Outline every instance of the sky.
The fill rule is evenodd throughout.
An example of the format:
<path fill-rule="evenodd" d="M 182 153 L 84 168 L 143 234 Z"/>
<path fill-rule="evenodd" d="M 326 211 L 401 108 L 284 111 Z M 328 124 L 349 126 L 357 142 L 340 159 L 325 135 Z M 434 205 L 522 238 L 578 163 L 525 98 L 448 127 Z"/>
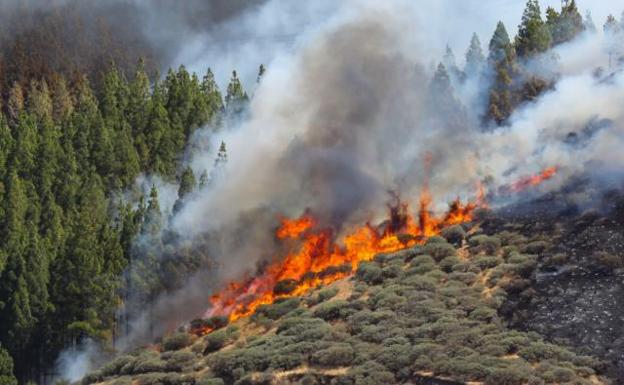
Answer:
<path fill-rule="evenodd" d="M 226 23 L 211 35 L 199 35 L 186 40 L 175 64 L 184 64 L 199 73 L 203 73 L 209 65 L 212 69 L 221 87 L 226 86 L 232 69 L 237 69 L 245 84 L 253 83 L 260 63 L 267 65 L 282 52 L 292 50 L 305 33 L 314 30 L 314 26 L 327 20 L 341 7 L 347 7 L 358 4 L 360 0 L 294 2 L 287 0 L 271 0 L 260 6 L 253 6 L 230 23 Z M 426 40 L 430 48 L 424 61 L 433 63 L 441 58 L 448 43 L 461 65 L 473 31 L 477 33 L 485 50 L 498 21 L 503 20 L 512 38 L 516 33 L 526 2 L 522 0 L 413 0 L 422 3 L 420 14 L 414 16 L 414 23 L 427 24 L 420 30 L 428 32 L 417 38 L 421 42 Z M 584 15 L 589 8 L 596 26 L 600 29 L 608 14 L 614 14 L 618 19 L 624 7 L 624 1 L 602 0 L 576 0 L 580 11 Z M 549 5 L 560 10 L 561 0 L 541 0 L 542 13 Z"/>

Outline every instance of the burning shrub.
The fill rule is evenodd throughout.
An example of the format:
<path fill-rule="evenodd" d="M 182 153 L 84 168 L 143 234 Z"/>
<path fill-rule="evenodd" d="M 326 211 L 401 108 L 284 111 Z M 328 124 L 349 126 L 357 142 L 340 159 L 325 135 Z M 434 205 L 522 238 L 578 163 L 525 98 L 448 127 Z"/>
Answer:
<path fill-rule="evenodd" d="M 192 320 L 190 324 L 190 328 L 191 332 L 199 335 L 204 334 L 208 331 L 210 331 L 222 328 L 228 325 L 229 321 L 228 316 L 214 316 L 207 319 L 196 319 Z"/>
<path fill-rule="evenodd" d="M 337 343 L 325 349 L 315 352 L 310 359 L 311 363 L 322 366 L 329 367 L 343 366 L 348 365 L 353 361 L 355 354 L 353 348 L 348 343 Z"/>
<path fill-rule="evenodd" d="M 501 246 L 501 241 L 498 237 L 485 235 L 475 235 L 469 239 L 469 243 L 472 253 L 483 253 L 491 255 L 495 254 Z"/>
<path fill-rule="evenodd" d="M 276 295 L 285 295 L 289 294 L 296 289 L 298 285 L 298 281 L 293 279 L 286 279 L 280 281 L 276 283 L 273 289 L 273 293 Z"/>
<path fill-rule="evenodd" d="M 460 246 L 462 242 L 466 236 L 466 232 L 461 225 L 455 225 L 448 227 L 444 228 L 441 232 L 442 237 L 443 237 L 450 243 L 456 246 Z"/>
<path fill-rule="evenodd" d="M 188 346 L 193 342 L 193 338 L 190 334 L 183 332 L 177 332 L 165 338 L 162 343 L 162 346 L 165 351 L 178 350 L 184 348 Z"/>
<path fill-rule="evenodd" d="M 455 248 L 450 244 L 446 242 L 443 238 L 439 238 L 441 239 L 434 242 L 428 242 L 424 247 L 424 252 L 429 255 L 437 262 L 438 262 L 445 258 L 451 256 L 455 256 L 456 252 Z"/>
<path fill-rule="evenodd" d="M 356 274 L 356 276 L 365 282 L 370 285 L 377 285 L 383 282 L 383 273 L 381 268 L 377 264 L 370 262 L 362 262 L 358 267 Z"/>

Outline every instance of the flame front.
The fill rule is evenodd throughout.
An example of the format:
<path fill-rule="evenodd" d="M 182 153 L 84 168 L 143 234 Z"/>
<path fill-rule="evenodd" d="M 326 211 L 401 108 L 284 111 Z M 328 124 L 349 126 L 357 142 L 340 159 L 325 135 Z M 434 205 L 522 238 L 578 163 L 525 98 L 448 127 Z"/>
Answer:
<path fill-rule="evenodd" d="M 378 229 L 368 223 L 350 232 L 338 241 L 334 231 L 328 228 L 318 228 L 316 220 L 308 213 L 296 219 L 282 218 L 280 227 L 275 231 L 278 240 L 296 240 L 300 243 L 296 251 L 287 255 L 278 262 L 271 264 L 258 276 L 237 282 L 232 282 L 223 290 L 210 298 L 211 306 L 205 316 L 227 316 L 232 321 L 252 314 L 260 305 L 272 303 L 275 299 L 301 295 L 310 289 L 322 285 L 328 284 L 351 274 L 361 262 L 372 260 L 377 253 L 397 251 L 423 242 L 428 237 L 438 234 L 443 227 L 470 221 L 477 205 L 473 203 L 464 204 L 458 199 L 450 204 L 448 212 L 440 217 L 436 217 L 429 211 L 432 200 L 428 191 L 424 190 L 421 196 L 418 216 L 416 221 L 408 212 L 408 206 L 396 198 L 396 204 L 389 206 L 389 219 Z M 276 285 L 282 282 L 292 285 L 287 292 L 277 290 Z"/>
<path fill-rule="evenodd" d="M 265 268 L 263 272 L 257 276 L 228 284 L 224 290 L 210 297 L 211 308 L 206 312 L 205 317 L 224 316 L 233 321 L 254 313 L 259 306 L 272 303 L 279 298 L 298 296 L 315 287 L 325 285 L 350 275 L 361 262 L 370 261 L 376 254 L 393 252 L 422 243 L 429 237 L 439 234 L 444 227 L 469 222 L 473 219 L 474 209 L 487 207 L 485 186 L 479 182 L 475 201 L 463 204 L 459 198 L 450 203 L 448 211 L 444 215 L 436 216 L 431 212 L 432 197 L 425 182 L 419 201 L 419 209 L 416 216 L 411 215 L 407 204 L 401 202 L 397 195 L 393 195 L 394 202 L 388 206 L 389 216 L 382 226 L 376 227 L 368 223 L 351 231 L 339 240 L 332 228 L 320 228 L 317 220 L 307 211 L 297 219 L 281 218 L 281 224 L 275 234 L 279 241 L 297 242 L 298 249 Z M 514 193 L 539 184 L 553 177 L 557 171 L 557 167 L 550 167 L 535 175 L 522 178 L 514 183 L 503 187 L 503 192 Z M 209 328 L 194 330 L 199 334 L 204 334 L 213 330 Z"/>

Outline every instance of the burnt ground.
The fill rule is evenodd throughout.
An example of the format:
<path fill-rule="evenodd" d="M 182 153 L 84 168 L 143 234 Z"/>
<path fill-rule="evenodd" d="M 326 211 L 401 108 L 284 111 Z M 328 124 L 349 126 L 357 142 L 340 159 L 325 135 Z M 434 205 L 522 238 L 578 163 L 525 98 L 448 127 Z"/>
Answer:
<path fill-rule="evenodd" d="M 583 204 L 584 208 L 569 202 L 569 192 L 562 191 L 501 209 L 491 218 L 484 223 L 484 230 L 492 235 L 504 230 L 519 232 L 529 238 L 540 237 L 544 240 L 545 247 L 537 253 L 539 262 L 530 288 L 512 297 L 506 305 L 503 311 L 511 327 L 527 331 L 535 331 L 551 341 L 568 345 L 580 353 L 590 354 L 604 361 L 603 373 L 619 384 L 624 384 L 624 196 L 620 193 L 604 193 L 590 205 Z"/>

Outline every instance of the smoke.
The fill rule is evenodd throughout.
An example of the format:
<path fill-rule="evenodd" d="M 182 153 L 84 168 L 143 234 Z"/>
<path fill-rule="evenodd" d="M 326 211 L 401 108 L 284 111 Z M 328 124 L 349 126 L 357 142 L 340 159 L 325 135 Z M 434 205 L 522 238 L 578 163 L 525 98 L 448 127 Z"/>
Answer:
<path fill-rule="evenodd" d="M 80 345 L 63 351 L 59 356 L 56 363 L 57 367 L 57 372 L 61 373 L 60 380 L 65 380 L 72 383 L 77 381 L 84 377 L 89 371 L 93 369 L 93 358 L 100 354 L 99 346 L 92 339 L 88 339 L 83 341 Z"/>

